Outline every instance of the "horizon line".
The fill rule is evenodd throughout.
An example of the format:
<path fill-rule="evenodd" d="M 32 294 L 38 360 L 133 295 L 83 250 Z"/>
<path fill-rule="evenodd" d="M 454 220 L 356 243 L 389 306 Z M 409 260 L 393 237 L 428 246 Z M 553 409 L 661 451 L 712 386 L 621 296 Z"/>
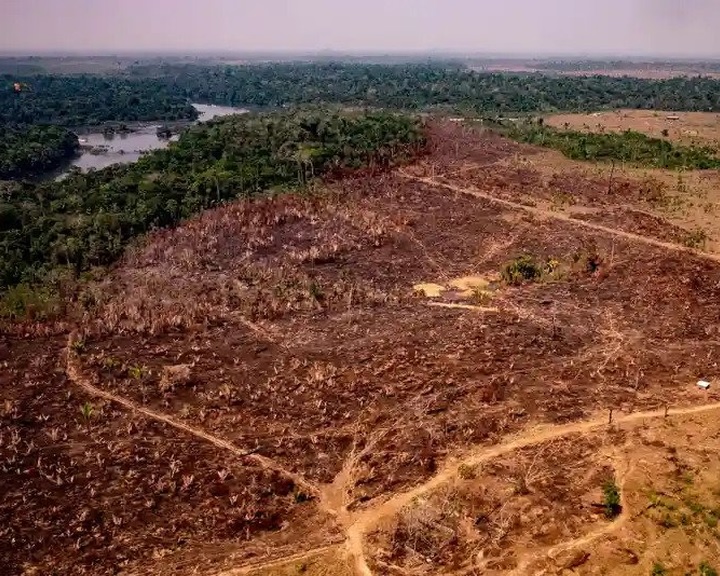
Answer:
<path fill-rule="evenodd" d="M 351 57 L 355 58 L 392 57 L 425 57 L 431 59 L 451 58 L 460 59 L 469 59 L 474 58 L 490 60 L 504 59 L 517 60 L 537 60 L 558 59 L 595 61 L 636 59 L 641 58 L 651 62 L 674 61 L 687 61 L 704 62 L 720 60 L 720 55 L 679 53 L 626 52 L 513 52 L 447 49 L 434 49 L 368 50 L 342 49 L 255 49 L 251 50 L 209 49 L 194 50 L 180 49 L 111 49 L 89 50 L 45 49 L 41 50 L 25 49 L 0 50 L 0 58 L 44 58 L 81 57 L 98 58 L 127 57 L 240 57 L 256 58 L 279 57 Z"/>

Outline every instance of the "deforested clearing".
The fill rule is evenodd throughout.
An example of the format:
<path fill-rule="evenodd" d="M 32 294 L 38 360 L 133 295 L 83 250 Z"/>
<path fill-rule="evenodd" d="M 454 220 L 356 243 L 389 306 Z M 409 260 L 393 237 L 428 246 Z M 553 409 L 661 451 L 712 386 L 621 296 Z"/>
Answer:
<path fill-rule="evenodd" d="M 716 467 L 718 391 L 697 389 L 698 378 L 717 379 L 720 255 L 692 240 L 695 228 L 673 220 L 642 179 L 623 173 L 610 182 L 567 161 L 552 174 L 534 162 L 546 152 L 471 126 L 430 121 L 425 154 L 401 167 L 344 175 L 301 194 L 278 194 L 224 204 L 134 244 L 106 277 L 85 286 L 73 324 L 13 326 L 0 339 L 4 404 L 0 408 L 0 563 L 12 574 L 354 574 L 593 573 L 605 565 L 616 573 L 648 574 L 655 563 L 685 572 L 717 557 L 719 504 L 711 486 Z"/>

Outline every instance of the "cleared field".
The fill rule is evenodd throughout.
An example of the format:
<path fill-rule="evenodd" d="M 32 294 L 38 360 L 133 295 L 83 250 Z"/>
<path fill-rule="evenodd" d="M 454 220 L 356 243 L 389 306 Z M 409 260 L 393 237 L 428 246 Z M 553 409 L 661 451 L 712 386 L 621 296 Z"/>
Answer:
<path fill-rule="evenodd" d="M 720 500 L 716 485 L 717 412 L 710 412 L 623 421 L 580 434 L 570 433 L 555 439 L 544 441 L 478 463 L 460 464 L 455 475 L 438 488 L 414 499 L 370 536 L 378 574 L 391 565 L 411 574 L 563 574 L 567 571 L 582 574 L 647 574 L 662 567 L 666 574 L 702 574 L 718 566 Z M 617 486 L 621 501 L 616 517 L 607 514 L 602 487 Z"/>
<path fill-rule="evenodd" d="M 656 138 L 664 138 L 684 144 L 716 147 L 720 142 L 720 114 L 701 112 L 683 112 L 644 110 L 618 110 L 581 114 L 560 114 L 548 116 L 546 120 L 547 124 L 554 127 L 591 132 L 610 131 L 620 132 L 630 130 L 640 132 Z"/>
<path fill-rule="evenodd" d="M 615 77 L 630 77 L 655 80 L 659 80 L 675 78 L 701 76 L 706 77 L 716 78 L 720 76 L 717 72 L 710 72 L 689 67 L 667 68 L 637 67 L 630 67 L 615 69 L 606 69 L 599 67 L 597 68 L 578 71 L 564 71 L 560 74 L 574 76 L 593 76 L 597 75 Z"/>
<path fill-rule="evenodd" d="M 469 62 L 469 66 L 472 70 L 483 72 L 536 73 L 569 76 L 595 76 L 628 77 L 658 80 L 682 77 L 694 77 L 701 76 L 714 78 L 720 76 L 715 66 L 709 66 L 705 63 L 684 63 L 676 62 L 672 63 L 650 62 L 627 62 L 620 65 L 616 62 L 609 66 L 605 63 L 599 62 L 572 63 L 568 62 L 555 62 L 515 59 L 474 62 Z"/>
<path fill-rule="evenodd" d="M 472 179 L 475 187 L 491 186 L 494 194 L 506 199 L 512 199 L 527 206 L 571 217 L 619 227 L 626 231 L 639 233 L 653 238 L 670 240 L 691 248 L 697 248 L 708 254 L 720 254 L 720 221 L 717 217 L 720 209 L 720 172 L 713 170 L 697 170 L 693 171 L 640 168 L 620 163 L 595 163 L 572 161 L 558 152 L 521 147 L 513 154 L 490 166 L 461 166 L 444 176 L 447 182 L 462 182 L 466 178 Z"/>
<path fill-rule="evenodd" d="M 614 540 L 618 530 L 655 530 L 650 517 L 638 516 L 645 486 L 634 463 L 647 458 L 659 491 L 664 491 L 668 449 L 656 444 L 684 434 L 696 435 L 676 446 L 687 463 L 716 448 L 709 428 L 720 393 L 696 388 L 698 378 L 717 378 L 720 256 L 688 246 L 687 229 L 664 218 L 641 181 L 622 175 L 611 187 L 574 166 L 550 176 L 540 151 L 461 126 L 431 125 L 428 156 L 398 171 L 341 180 L 302 197 L 288 195 L 231 204 L 204 214 L 175 229 L 155 232 L 101 283 L 90 286 L 80 300 L 88 306 L 78 331 L 59 326 L 43 339 L 32 337 L 35 327 L 2 336 L 0 482 L 10 490 L 0 506 L 4 534 L 0 554 L 10 574 L 105 574 L 471 574 L 478 569 L 531 575 L 537 566 L 578 569 L 600 564 L 599 547 L 632 559 L 626 573 L 647 574 L 649 562 L 664 561 L 665 534 L 656 529 L 657 547 L 650 549 L 632 539 Z M 596 506 L 602 485 L 613 478 L 621 488 L 623 513 L 611 521 Z M 704 539 L 683 542 L 683 567 L 712 554 L 714 531 Z M 697 475 L 703 497 L 712 498 L 709 476 Z M 50 520 L 39 513 L 39 501 L 54 512 Z M 681 415 L 699 405 L 709 412 Z M 558 190 L 568 202 L 553 206 Z M 611 408 L 616 428 L 606 430 Z"/>

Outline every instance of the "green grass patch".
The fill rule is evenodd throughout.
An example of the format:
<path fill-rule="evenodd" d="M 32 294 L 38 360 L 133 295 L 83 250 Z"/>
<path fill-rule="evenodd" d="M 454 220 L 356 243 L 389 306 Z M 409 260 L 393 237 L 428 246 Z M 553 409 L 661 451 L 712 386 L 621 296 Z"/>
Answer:
<path fill-rule="evenodd" d="M 62 310 L 62 303 L 59 295 L 49 287 L 33 286 L 23 283 L 10 288 L 0 295 L 0 319 L 15 321 L 24 320 L 35 321 L 46 320 L 59 314 Z"/>

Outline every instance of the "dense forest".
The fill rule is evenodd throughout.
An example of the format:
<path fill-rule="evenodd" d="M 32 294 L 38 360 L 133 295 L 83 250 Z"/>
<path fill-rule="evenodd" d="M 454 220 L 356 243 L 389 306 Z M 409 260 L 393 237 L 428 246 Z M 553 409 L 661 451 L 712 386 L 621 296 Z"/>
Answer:
<path fill-rule="evenodd" d="M 69 138 L 58 140 L 56 133 L 28 130 L 33 126 L 56 125 L 65 127 L 95 125 L 110 122 L 188 120 L 198 116 L 190 102 L 273 109 L 306 104 L 335 104 L 399 110 L 437 110 L 470 115 L 518 115 L 560 110 L 595 110 L 605 108 L 631 108 L 720 111 L 720 81 L 708 78 L 676 78 L 668 80 L 648 80 L 635 78 L 587 77 L 555 77 L 539 74 L 497 74 L 473 72 L 454 62 L 391 64 L 347 63 L 279 63 L 236 66 L 155 62 L 121 67 L 113 75 L 63 75 L 39 74 L 24 76 L 0 75 L 0 126 L 12 133 L 0 153 L 0 178 L 28 176 L 39 169 L 54 167 L 59 160 L 71 154 Z M 41 151 L 40 158 L 33 162 L 28 154 L 32 150 Z"/>
<path fill-rule="evenodd" d="M 131 66 L 113 75 L 36 75 L 24 77 L 0 76 L 0 178 L 24 176 L 55 165 L 77 150 L 77 138 L 63 127 L 118 121 L 191 119 L 197 115 L 190 102 L 279 109 L 297 105 L 330 103 L 377 109 L 414 110 L 436 109 L 502 118 L 555 110 L 587 110 L 620 107 L 720 111 L 720 81 L 704 78 L 679 78 L 667 80 L 476 73 L 448 62 L 441 64 L 292 63 L 227 66 L 159 63 Z M 153 228 L 170 225 L 217 203 L 279 187 L 298 186 L 330 171 L 369 165 L 384 166 L 417 151 L 423 140 L 417 120 L 387 112 L 358 114 L 276 112 L 230 118 L 188 128 L 168 149 L 147 154 L 136 163 L 83 174 L 75 170 L 62 182 L 0 184 L 0 289 L 17 284 L 42 281 L 50 271 L 62 266 L 76 274 L 93 266 L 109 264 L 120 255 L 130 239 Z M 718 167 L 718 161 L 711 150 L 681 147 L 636 133 L 594 134 L 556 131 L 536 123 L 514 122 L 513 137 L 559 149 L 572 158 L 619 160 L 654 166 L 700 168 Z"/>
<path fill-rule="evenodd" d="M 443 108 L 466 112 L 509 114 L 561 110 L 592 110 L 606 108 L 624 108 L 720 111 L 720 81 L 702 77 L 659 80 L 599 76 L 587 77 L 556 77 L 538 74 L 477 73 L 447 62 L 430 64 L 296 63 L 279 63 L 242 66 L 215 66 L 191 64 L 158 64 L 131 66 L 124 72 L 108 76 L 66 75 L 0 76 L 0 124 L 54 124 L 66 126 L 95 125 L 110 121 L 193 119 L 197 113 L 188 102 L 271 108 L 300 104 L 341 104 L 403 109 Z M 13 88 L 16 81 L 24 87 L 19 93 Z"/>
<path fill-rule="evenodd" d="M 237 106 L 277 107 L 286 105 L 328 103 L 385 107 L 399 109 L 424 109 L 440 107 L 460 112 L 513 114 L 560 110 L 579 111 L 614 108 L 720 111 L 720 81 L 702 77 L 653 80 L 634 78 L 549 76 L 541 74 L 478 73 L 463 68 L 459 65 L 422 64 L 380 65 L 353 63 L 304 64 L 300 63 L 276 63 L 250 66 L 204 66 L 189 64 L 148 65 L 131 67 L 128 72 L 133 78 L 162 83 L 167 91 L 192 101 Z"/>
<path fill-rule="evenodd" d="M 22 128 L 0 124 L 0 179 L 26 176 L 30 174 L 53 170 L 76 154 L 79 147 L 78 138 L 74 133 L 64 128 L 55 126 L 33 126 Z"/>
<path fill-rule="evenodd" d="M 720 169 L 720 160 L 713 149 L 702 147 L 693 147 L 673 144 L 666 140 L 651 137 L 636 131 L 591 133 L 568 130 L 559 130 L 532 121 L 503 125 L 508 135 L 517 140 L 558 150 L 571 159 L 593 161 L 619 161 L 652 168 L 681 169 Z"/>
<path fill-rule="evenodd" d="M 110 122 L 187 120 L 197 118 L 197 112 L 187 101 L 185 97 L 174 94 L 160 82 L 148 79 L 137 81 L 116 77 L 38 75 L 23 77 L 4 75 L 0 77 L 0 179 L 26 177 L 56 168 L 75 154 L 79 146 L 77 136 L 63 127 L 92 126 Z"/>
<path fill-rule="evenodd" d="M 278 187 L 302 186 L 313 178 L 333 171 L 372 166 L 386 166 L 418 152 L 423 143 L 423 132 L 418 121 L 410 117 L 384 113 L 357 115 L 300 112 L 235 116 L 192 127 L 167 149 L 145 155 L 137 164 L 117 166 L 85 174 L 75 171 L 62 181 L 37 184 L 27 182 L 6 184 L 4 193 L 0 190 L 0 290 L 21 282 L 33 283 L 47 278 L 47 272 L 64 266 L 77 274 L 93 266 L 109 264 L 121 254 L 128 240 L 153 228 L 171 225 L 208 207 L 243 196 L 249 196 Z"/>
<path fill-rule="evenodd" d="M 109 121 L 138 121 L 192 119 L 197 118 L 197 112 L 184 97 L 166 87 L 167 83 L 149 79 L 136 81 L 121 77 L 84 75 L 62 76 L 41 75 L 20 77 L 9 75 L 0 75 L 0 125 L 20 125 L 51 124 L 63 126 L 74 126 L 97 125 Z M 20 91 L 15 90 L 15 84 L 20 84 Z"/>

